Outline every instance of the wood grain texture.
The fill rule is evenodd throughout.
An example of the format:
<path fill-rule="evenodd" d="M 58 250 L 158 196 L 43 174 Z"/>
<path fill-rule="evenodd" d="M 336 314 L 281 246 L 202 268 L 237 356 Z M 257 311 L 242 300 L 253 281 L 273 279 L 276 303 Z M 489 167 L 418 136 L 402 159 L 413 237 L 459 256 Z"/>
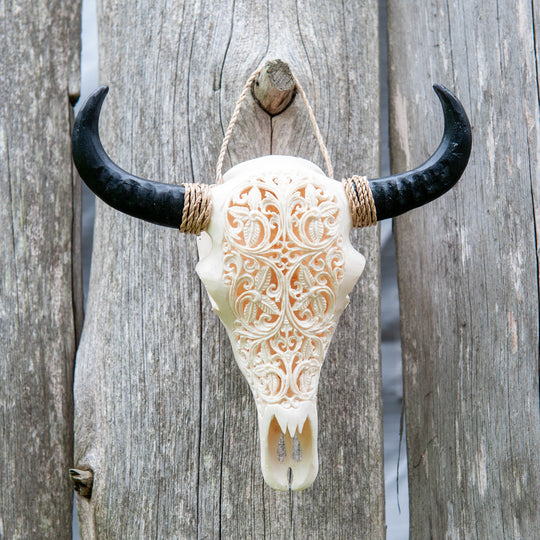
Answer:
<path fill-rule="evenodd" d="M 123 216 L 98 203 L 88 309 L 76 368 L 76 465 L 87 464 L 95 471 L 92 499 L 78 498 L 81 528 L 84 538 L 336 538 L 384 536 L 384 504 L 380 349 L 378 233 L 376 228 L 354 233 L 354 244 L 368 256 L 367 269 L 355 289 L 327 357 L 319 390 L 319 476 L 313 487 L 301 493 L 278 493 L 265 486 L 261 474 L 256 410 L 250 391 L 235 363 L 226 333 L 215 315 L 195 273 L 196 239 Z M 235 2 L 138 2 L 102 0 L 99 5 L 100 79 L 112 87 L 103 110 L 101 131 L 106 149 L 119 164 L 138 175 L 169 182 L 212 182 L 221 141 L 238 96 L 249 74 L 264 60 L 280 58 L 289 63 L 311 99 L 339 177 L 355 173 L 375 176 L 378 171 L 378 51 L 376 2 Z M 302 102 L 296 99 L 284 113 L 272 119 L 248 96 L 234 131 L 225 165 L 274 152 L 297 155 L 322 163 L 320 153 Z"/>
<path fill-rule="evenodd" d="M 73 162 L 71 164 L 72 190 L 72 244 L 71 251 L 72 273 L 72 290 L 74 321 L 75 331 L 76 347 L 77 347 L 81 336 L 84 317 L 84 293 L 83 289 L 82 260 L 82 187 L 83 183 Z M 74 111 L 70 106 L 70 133 L 72 132 L 74 120 Z M 70 100 L 74 106 L 73 98 Z"/>
<path fill-rule="evenodd" d="M 71 539 L 72 488 L 67 469 L 72 465 L 73 429 L 72 378 L 76 345 L 73 284 L 78 278 L 72 273 L 73 225 L 74 216 L 70 142 L 70 101 L 79 93 L 80 2 L 41 0 L 34 2 L 0 0 L 0 59 L 0 229 L 2 233 L 0 250 L 0 419 L 0 538 L 13 539 Z"/>
<path fill-rule="evenodd" d="M 468 111 L 473 128 L 473 154 L 465 175 L 453 190 L 434 203 L 397 219 L 396 223 L 405 384 L 410 503 L 411 538 L 537 538 L 540 519 L 540 427 L 538 394 L 539 322 L 537 219 L 539 196 L 538 83 L 534 35 L 539 18 L 533 2 L 526 0 L 498 2 L 490 5 L 464 1 L 403 2 L 389 0 L 389 32 L 392 164 L 394 172 L 417 165 L 433 151 L 442 131 L 441 112 L 430 86 L 437 81 L 454 90 Z"/>

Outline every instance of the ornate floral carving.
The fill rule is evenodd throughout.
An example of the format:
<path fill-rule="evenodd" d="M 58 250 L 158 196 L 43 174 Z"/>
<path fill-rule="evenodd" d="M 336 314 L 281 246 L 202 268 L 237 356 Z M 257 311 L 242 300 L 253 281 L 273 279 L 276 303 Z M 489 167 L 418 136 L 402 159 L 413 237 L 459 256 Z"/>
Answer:
<path fill-rule="evenodd" d="M 337 322 L 335 311 L 336 296 L 344 274 L 343 239 L 338 225 L 339 209 L 335 195 L 324 190 L 308 178 L 283 176 L 262 176 L 236 188 L 232 193 L 226 207 L 223 247 L 224 257 L 223 279 L 228 288 L 228 297 L 235 319 L 232 332 L 237 348 L 237 360 L 251 387 L 261 414 L 267 404 L 279 404 L 286 408 L 297 407 L 301 401 L 314 399 L 317 390 L 320 368 Z"/>

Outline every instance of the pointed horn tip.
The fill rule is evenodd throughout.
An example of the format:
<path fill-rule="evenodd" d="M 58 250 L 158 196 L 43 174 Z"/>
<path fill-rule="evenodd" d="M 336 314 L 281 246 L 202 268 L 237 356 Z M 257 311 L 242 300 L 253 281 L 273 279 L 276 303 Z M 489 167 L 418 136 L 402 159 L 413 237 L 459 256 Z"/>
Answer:
<path fill-rule="evenodd" d="M 468 124 L 468 119 L 462 104 L 454 93 L 444 86 L 440 84 L 434 84 L 433 88 L 439 99 L 444 109 L 448 104 L 453 110 L 466 119 Z"/>
<path fill-rule="evenodd" d="M 76 117 L 73 132 L 73 137 L 76 137 L 82 126 L 90 126 L 95 125 L 97 130 L 97 125 L 99 120 L 99 116 L 105 98 L 109 91 L 109 86 L 102 85 L 93 91 L 84 102 Z"/>
<path fill-rule="evenodd" d="M 109 91 L 109 86 L 101 85 L 90 94 L 81 108 L 79 114 L 84 111 L 95 110 L 99 113 L 104 100 L 107 95 Z"/>
<path fill-rule="evenodd" d="M 448 93 L 451 91 L 443 85 L 439 83 L 435 83 L 432 87 L 437 93 L 441 92 L 444 93 Z"/>
<path fill-rule="evenodd" d="M 462 104 L 455 94 L 443 85 L 434 83 L 433 88 L 437 95 L 445 112 L 445 116 L 448 109 L 457 115 L 457 120 L 461 125 L 462 129 L 466 131 L 472 143 L 472 138 L 470 122 Z"/>
<path fill-rule="evenodd" d="M 88 104 L 97 105 L 100 109 L 103 102 L 109 91 L 109 87 L 105 85 L 102 85 L 92 92 L 87 101 Z"/>
<path fill-rule="evenodd" d="M 433 85 L 433 89 L 441 102 L 447 102 L 449 101 L 455 104 L 456 102 L 459 103 L 459 101 L 453 92 L 444 86 L 437 83 Z"/>

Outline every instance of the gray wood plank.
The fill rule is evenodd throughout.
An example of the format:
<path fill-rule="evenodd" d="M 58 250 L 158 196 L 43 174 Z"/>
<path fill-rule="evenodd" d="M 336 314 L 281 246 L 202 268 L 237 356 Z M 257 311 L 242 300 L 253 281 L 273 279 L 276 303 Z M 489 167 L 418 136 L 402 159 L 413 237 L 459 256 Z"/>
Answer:
<path fill-rule="evenodd" d="M 433 151 L 442 129 L 440 108 L 429 86 L 437 81 L 454 90 L 468 110 L 473 128 L 473 152 L 470 165 L 457 187 L 432 204 L 395 220 L 399 272 L 409 469 L 411 538 L 534 538 L 538 536 L 540 479 L 538 461 L 540 454 L 540 425 L 538 401 L 539 317 L 537 235 L 539 151 L 538 138 L 538 81 L 535 55 L 534 4 L 530 1 L 486 3 L 434 1 L 389 2 L 389 35 L 392 168 L 396 171 L 417 165 Z"/>
<path fill-rule="evenodd" d="M 79 94 L 80 7 L 78 2 L 38 0 L 34 2 L 1 0 L 0 5 L 0 59 L 0 229 L 2 233 L 0 249 L 0 417 L 0 537 L 8 539 L 46 538 L 55 539 L 71 538 L 72 489 L 67 470 L 72 465 L 73 429 L 72 377 L 76 344 L 74 305 L 76 301 L 73 284 L 78 278 L 72 270 L 72 248 L 76 251 L 73 226 L 76 196 L 72 186 L 70 141 L 70 102 Z"/>
<path fill-rule="evenodd" d="M 72 246 L 71 250 L 72 270 L 72 290 L 74 319 L 76 346 L 78 346 L 82 330 L 84 318 L 84 299 L 83 282 L 82 259 L 82 181 L 73 162 L 71 164 L 72 190 Z M 74 113 L 73 108 L 70 108 L 70 131 L 72 131 L 74 119 Z M 72 97 L 71 101 L 73 105 L 77 102 Z"/>
<path fill-rule="evenodd" d="M 384 491 L 382 458 L 382 406 L 380 382 L 378 229 L 355 232 L 355 245 L 368 256 L 367 269 L 352 295 L 324 365 L 319 394 L 319 476 L 313 487 L 301 493 L 278 493 L 265 486 L 261 474 L 256 411 L 249 389 L 235 363 L 225 330 L 213 312 L 194 270 L 197 259 L 194 239 L 122 216 L 98 203 L 89 299 L 76 372 L 76 463 L 91 465 L 95 472 L 93 498 L 80 500 L 81 531 L 86 538 L 154 537 L 165 538 L 348 538 L 352 533 L 371 538 L 384 537 Z M 339 175 L 378 174 L 378 54 L 376 2 L 337 3 L 249 2 L 111 2 L 103 0 L 99 6 L 101 81 L 112 86 L 104 107 L 101 133 L 108 152 L 122 166 L 139 175 L 170 182 L 213 182 L 215 164 L 222 138 L 239 93 L 250 72 L 262 61 L 279 57 L 288 62 L 308 92 Z M 230 144 L 226 166 L 273 152 L 297 155 L 323 163 L 301 100 L 296 99 L 286 112 L 272 119 L 249 98 L 241 113 Z"/>

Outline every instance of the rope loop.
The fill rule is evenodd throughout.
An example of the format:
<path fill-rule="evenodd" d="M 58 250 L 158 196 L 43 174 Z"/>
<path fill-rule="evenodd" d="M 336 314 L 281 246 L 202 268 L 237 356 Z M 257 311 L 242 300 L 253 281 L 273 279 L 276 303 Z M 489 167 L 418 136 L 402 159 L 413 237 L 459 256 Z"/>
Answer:
<path fill-rule="evenodd" d="M 208 227 L 211 217 L 212 204 L 210 194 L 210 186 L 203 184 L 197 184 L 185 183 L 184 205 L 180 231 L 195 234 L 199 234 Z M 376 209 L 369 182 L 365 176 L 355 176 L 341 180 L 348 199 L 354 228 L 371 226 L 377 223 Z M 223 140 L 216 168 L 216 184 L 223 183 L 222 170 L 224 159 L 233 129 L 236 124 L 242 105 L 252 85 L 264 66 L 260 66 L 248 78 L 236 103 L 235 108 Z M 321 135 L 313 110 L 305 93 L 297 78 L 293 75 L 296 87 L 305 105 L 317 140 L 326 164 L 329 178 L 333 178 L 333 170 L 329 154 Z"/>
<path fill-rule="evenodd" d="M 234 126 L 235 126 L 240 112 L 241 106 L 245 99 L 253 83 L 265 65 L 260 65 L 250 76 L 246 82 L 236 103 L 235 108 L 223 140 L 216 168 L 216 183 L 219 184 L 223 182 L 222 168 L 225 156 Z M 312 108 L 306 95 L 302 87 L 293 73 L 293 77 L 298 93 L 300 94 L 305 105 L 317 140 L 327 167 L 328 178 L 333 178 L 333 169 L 328 151 L 325 145 Z"/>

